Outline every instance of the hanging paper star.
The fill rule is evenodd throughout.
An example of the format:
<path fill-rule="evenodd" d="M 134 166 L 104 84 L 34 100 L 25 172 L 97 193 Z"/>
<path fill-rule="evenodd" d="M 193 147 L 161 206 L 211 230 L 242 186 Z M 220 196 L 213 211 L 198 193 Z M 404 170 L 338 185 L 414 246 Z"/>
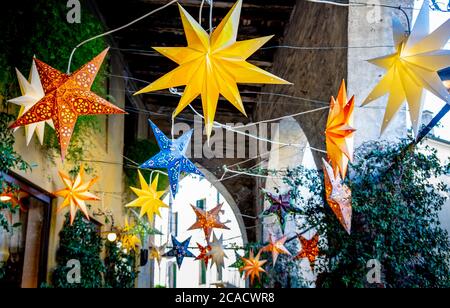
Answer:
<path fill-rule="evenodd" d="M 343 184 L 339 174 L 335 177 L 332 167 L 323 159 L 323 164 L 325 185 L 325 189 L 327 202 L 331 208 L 341 224 L 347 232 L 349 235 L 351 231 L 352 206 L 351 191 L 347 185 Z"/>
<path fill-rule="evenodd" d="M 205 211 L 199 208 L 192 205 L 191 206 L 197 216 L 197 220 L 195 224 L 191 226 L 188 230 L 203 229 L 207 241 L 209 241 L 211 232 L 213 228 L 225 229 L 230 230 L 227 226 L 219 221 L 219 216 L 223 203 L 218 205 L 214 208 L 209 211 Z"/>
<path fill-rule="evenodd" d="M 245 265 L 245 264 L 241 256 L 235 251 L 235 262 L 228 267 L 232 268 L 236 268 L 240 271 L 239 272 L 241 276 L 243 274 L 243 270 L 242 270 Z"/>
<path fill-rule="evenodd" d="M 331 98 L 330 107 L 325 134 L 326 136 L 326 140 L 327 154 L 330 160 L 336 175 L 340 171 L 342 178 L 345 178 L 349 160 L 352 161 L 353 157 L 353 134 L 355 130 L 352 126 L 353 124 L 354 98 L 353 96 L 348 102 L 344 79 L 341 84 L 337 99 L 333 97 Z"/>
<path fill-rule="evenodd" d="M 156 245 L 152 243 L 150 246 L 150 250 L 149 257 L 150 259 L 157 260 L 159 266 L 166 249 L 167 243 L 161 246 L 156 246 Z"/>
<path fill-rule="evenodd" d="M 188 146 L 193 132 L 193 130 L 188 131 L 176 140 L 172 140 L 166 137 L 156 125 L 150 120 L 149 121 L 161 151 L 142 165 L 141 168 L 163 168 L 167 169 L 172 196 L 175 198 L 176 194 L 178 191 L 178 185 L 181 172 L 192 173 L 203 177 L 204 176 L 190 160 L 185 155 Z"/>
<path fill-rule="evenodd" d="M 271 36 L 236 42 L 242 4 L 242 0 L 239 0 L 210 36 L 192 16 L 179 5 L 181 17 L 188 45 L 187 47 L 162 47 L 154 48 L 155 50 L 179 64 L 177 68 L 136 93 L 138 94 L 186 85 L 183 95 L 173 115 L 176 116 L 197 97 L 201 95 L 203 110 L 208 140 L 211 133 L 218 101 L 220 94 L 230 102 L 242 113 L 246 115 L 237 84 L 241 83 L 290 84 L 290 83 L 245 61 L 272 37 Z"/>
<path fill-rule="evenodd" d="M 197 244 L 198 248 L 200 252 L 200 254 L 194 259 L 197 260 L 203 260 L 203 261 L 205 264 L 207 268 L 209 261 L 210 258 L 211 260 L 212 256 L 208 254 L 211 249 L 211 245 L 207 245 L 204 247 L 198 243 Z"/>
<path fill-rule="evenodd" d="M 70 207 L 70 224 L 72 225 L 76 215 L 77 210 L 80 209 L 89 221 L 89 216 L 85 201 L 96 201 L 100 200 L 98 197 L 88 191 L 95 183 L 98 178 L 91 179 L 89 182 L 83 182 L 84 172 L 84 168 L 83 163 L 80 167 L 80 171 L 73 182 L 70 177 L 62 171 L 59 171 L 60 176 L 66 188 L 55 192 L 54 193 L 56 196 L 65 198 L 63 202 L 59 208 L 58 211 L 68 206 Z"/>
<path fill-rule="evenodd" d="M 298 238 L 301 244 L 302 248 L 302 249 L 299 253 L 294 259 L 298 259 L 307 258 L 309 261 L 312 270 L 314 270 L 314 264 L 316 259 L 319 254 L 318 244 L 319 238 L 319 236 L 320 235 L 316 234 L 309 240 L 298 234 Z"/>
<path fill-rule="evenodd" d="M 279 254 L 284 254 L 291 255 L 284 245 L 287 239 L 287 236 L 284 236 L 279 239 L 275 240 L 273 235 L 271 234 L 270 233 L 269 244 L 262 248 L 262 251 L 267 252 L 271 252 L 272 254 L 273 266 L 275 266 L 277 259 Z"/>
<path fill-rule="evenodd" d="M 437 72 L 450 66 L 450 50 L 443 49 L 449 40 L 450 34 L 450 18 L 430 35 L 429 24 L 429 10 L 428 1 L 424 1 L 410 36 L 406 35 L 406 30 L 397 19 L 393 16 L 393 35 L 396 51 L 392 54 L 368 61 L 388 71 L 362 104 L 363 106 L 389 93 L 389 97 L 381 130 L 383 132 L 406 100 L 408 104 L 412 125 L 416 135 L 420 129 L 423 104 L 422 96 L 424 88 L 429 91 L 450 105 L 450 95 L 441 80 Z"/>
<path fill-rule="evenodd" d="M 158 186 L 159 174 L 157 174 L 150 185 L 148 185 L 141 172 L 138 170 L 139 179 L 140 181 L 141 189 L 130 187 L 133 191 L 138 197 L 137 199 L 124 206 L 129 207 L 140 207 L 140 217 L 142 217 L 146 214 L 150 222 L 154 222 L 154 216 L 155 214 L 161 217 L 160 208 L 170 208 L 160 199 L 166 191 L 158 191 Z"/>
<path fill-rule="evenodd" d="M 210 256 L 212 261 L 211 266 L 212 267 L 215 263 L 217 268 L 219 270 L 224 267 L 224 259 L 229 257 L 226 256 L 223 244 L 223 233 L 219 239 L 216 236 L 214 232 L 213 233 L 213 240 L 210 244 L 211 249 L 208 253 L 208 256 Z"/>
<path fill-rule="evenodd" d="M 178 242 L 176 238 L 172 235 L 172 249 L 165 254 L 164 256 L 176 257 L 177 264 L 179 268 L 180 268 L 185 257 L 190 257 L 195 258 L 195 256 L 188 250 L 189 244 L 191 237 L 190 237 L 183 242 L 182 243 Z"/>
<path fill-rule="evenodd" d="M 90 91 L 91 86 L 104 59 L 107 53 L 108 49 L 104 51 L 71 75 L 67 75 L 51 67 L 38 59 L 34 59 L 45 92 L 45 96 L 20 117 L 17 121 L 12 124 L 11 128 L 27 125 L 44 121 L 52 120 L 61 148 L 62 160 L 65 157 L 78 116 L 88 115 L 111 114 L 124 114 L 125 112 L 97 95 Z"/>
<path fill-rule="evenodd" d="M 30 81 L 28 81 L 16 68 L 16 72 L 19 83 L 22 96 L 9 100 L 7 101 L 15 104 L 21 106 L 18 118 L 28 111 L 45 96 L 44 91 L 39 76 L 35 62 L 33 60 L 30 75 Z M 33 123 L 25 126 L 26 142 L 27 146 L 28 146 L 35 132 L 41 145 L 42 145 L 44 140 L 45 122 L 53 128 L 53 124 L 51 120 L 46 121 Z"/>
<path fill-rule="evenodd" d="M 136 251 L 139 245 L 140 247 L 141 243 L 141 242 L 138 236 L 132 233 L 132 229 L 134 228 L 134 225 L 130 225 L 128 221 L 128 218 L 126 216 L 125 220 L 124 227 L 121 234 L 120 241 L 122 242 L 123 248 L 130 252 L 132 251 Z"/>
<path fill-rule="evenodd" d="M 290 193 L 275 195 L 267 191 L 266 194 L 269 199 L 271 203 L 271 206 L 263 212 L 263 215 L 269 215 L 273 214 L 277 215 L 281 228 L 283 234 L 285 229 L 286 223 L 286 216 L 291 213 L 297 213 L 300 211 L 290 203 Z"/>
<path fill-rule="evenodd" d="M 253 250 L 250 250 L 250 254 L 248 258 L 241 257 L 244 263 L 244 267 L 243 265 L 242 270 L 245 274 L 245 279 L 250 278 L 251 283 L 253 284 L 255 276 L 256 277 L 257 277 L 260 282 L 260 273 L 264 273 L 266 271 L 261 267 L 268 261 L 266 260 L 260 260 L 260 256 L 261 252 L 260 250 L 255 258 Z"/>

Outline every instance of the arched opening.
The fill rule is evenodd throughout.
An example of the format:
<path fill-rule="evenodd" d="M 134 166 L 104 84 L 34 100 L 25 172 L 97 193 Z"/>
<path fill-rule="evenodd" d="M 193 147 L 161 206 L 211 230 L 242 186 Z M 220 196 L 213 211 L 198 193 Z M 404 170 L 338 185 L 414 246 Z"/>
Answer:
<path fill-rule="evenodd" d="M 182 267 L 178 268 L 175 258 L 163 258 L 159 265 L 156 261 L 154 265 L 153 285 L 161 287 L 197 288 L 216 287 L 245 287 L 245 281 L 241 277 L 238 269 L 230 266 L 237 261 L 234 247 L 243 247 L 247 242 L 247 235 L 243 220 L 238 207 L 225 187 L 209 172 L 203 168 L 199 167 L 204 174 L 205 178 L 189 175 L 181 179 L 179 183 L 179 192 L 174 200 L 168 193 L 163 200 L 170 205 L 170 209 L 162 211 L 161 216 L 155 219 L 155 227 L 164 234 L 154 236 L 154 243 L 158 246 L 166 244 L 170 249 L 172 246 L 171 235 L 175 236 L 180 243 L 191 237 L 188 250 L 197 256 L 200 252 L 197 243 L 204 247 L 207 245 L 204 233 L 201 229 L 187 230 L 196 222 L 196 216 L 190 205 L 209 211 L 218 204 L 223 204 L 220 220 L 228 226 L 230 230 L 218 229 L 213 230 L 218 239 L 223 236 L 226 257 L 224 261 L 225 268 L 221 270 L 217 269 L 216 265 L 212 266 L 210 259 L 207 268 L 203 261 L 192 258 L 184 258 Z M 243 250 L 237 249 L 238 254 L 243 255 Z"/>

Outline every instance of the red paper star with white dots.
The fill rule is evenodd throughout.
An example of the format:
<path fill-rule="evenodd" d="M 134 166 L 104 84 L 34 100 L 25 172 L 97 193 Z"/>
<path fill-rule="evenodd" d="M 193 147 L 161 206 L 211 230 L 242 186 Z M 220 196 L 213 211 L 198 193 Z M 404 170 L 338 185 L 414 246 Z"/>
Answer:
<path fill-rule="evenodd" d="M 78 117 L 85 115 L 116 114 L 124 114 L 125 112 L 89 90 L 92 85 L 100 67 L 109 49 L 105 50 L 89 62 L 72 74 L 68 75 L 59 71 L 38 59 L 34 59 L 44 90 L 45 96 L 11 125 L 11 128 L 14 128 L 44 121 L 52 120 L 60 144 L 62 159 L 65 157 Z"/>

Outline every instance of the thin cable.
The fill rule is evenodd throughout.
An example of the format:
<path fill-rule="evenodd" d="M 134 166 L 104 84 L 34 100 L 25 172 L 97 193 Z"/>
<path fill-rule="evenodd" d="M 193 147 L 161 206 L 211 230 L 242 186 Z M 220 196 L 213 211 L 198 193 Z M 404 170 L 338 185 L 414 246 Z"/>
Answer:
<path fill-rule="evenodd" d="M 205 1 L 206 0 L 202 0 L 200 5 L 199 14 L 199 24 L 201 27 L 202 21 L 202 13 Z"/>
<path fill-rule="evenodd" d="M 257 125 L 261 123 L 267 123 L 276 121 L 284 119 L 291 117 L 294 117 L 307 114 L 314 112 L 320 111 L 321 110 L 325 110 L 331 108 L 328 106 L 324 107 L 322 107 L 298 113 L 280 117 L 271 119 L 264 120 L 243 125 L 233 127 L 234 129 L 245 128 L 250 126 Z"/>
<path fill-rule="evenodd" d="M 353 7 L 375 7 L 375 6 L 394 9 L 400 10 L 404 15 L 407 22 L 408 29 L 408 33 L 412 32 L 411 31 L 411 25 L 409 17 L 405 10 L 405 9 L 416 10 L 416 8 L 412 7 L 402 7 L 401 5 L 397 6 L 389 5 L 385 4 L 367 3 L 354 2 L 346 3 L 337 2 L 325 0 L 306 0 L 309 2 L 327 4 L 336 5 L 334 6 Z M 424 0 L 427 1 L 429 0 Z"/>
<path fill-rule="evenodd" d="M 67 70 L 67 74 L 70 74 L 70 71 L 72 59 L 74 54 L 77 49 L 86 43 L 87 43 L 98 38 L 100 38 L 121 30 L 126 28 L 152 15 L 157 12 L 162 10 L 166 8 L 174 3 L 178 2 L 178 0 L 173 0 L 168 3 L 156 9 L 155 9 L 148 13 L 122 26 L 106 32 L 95 36 L 88 39 L 78 44 L 72 51 L 69 58 L 68 66 Z"/>
<path fill-rule="evenodd" d="M 211 36 L 213 29 L 213 0 L 208 0 L 210 5 L 209 20 L 209 28 L 210 26 L 209 32 Z"/>
<path fill-rule="evenodd" d="M 320 47 L 322 46 L 313 47 L 297 46 L 281 45 L 277 45 L 275 46 L 269 46 L 260 48 L 260 50 L 266 50 L 278 48 L 284 49 L 303 50 L 325 50 L 323 51 L 334 50 L 355 49 L 364 49 L 383 48 L 391 48 L 395 47 L 392 45 L 388 45 L 368 46 L 328 46 Z"/>

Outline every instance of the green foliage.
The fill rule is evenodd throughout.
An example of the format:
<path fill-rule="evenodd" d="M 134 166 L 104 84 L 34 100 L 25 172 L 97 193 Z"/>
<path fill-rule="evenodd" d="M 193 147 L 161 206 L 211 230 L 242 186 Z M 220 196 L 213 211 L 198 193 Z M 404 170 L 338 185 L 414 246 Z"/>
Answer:
<path fill-rule="evenodd" d="M 68 213 L 66 216 L 66 220 L 63 228 L 60 233 L 60 241 L 56 259 L 58 264 L 52 275 L 52 285 L 57 288 L 99 288 L 103 286 L 103 275 L 106 270 L 100 256 L 103 247 L 103 243 L 96 226 L 91 222 L 87 221 L 83 216 L 79 210 L 72 225 L 70 225 L 70 218 Z M 81 267 L 81 284 L 67 282 L 67 274 L 72 268 L 67 266 L 68 260 L 79 260 Z"/>
<path fill-rule="evenodd" d="M 66 73 L 70 54 L 73 48 L 82 41 L 104 31 L 101 22 L 87 10 L 88 4 L 82 0 L 82 19 L 80 24 L 71 24 L 67 22 L 66 15 L 68 11 L 65 1 L 25 0 L 11 2 L 2 10 L 3 16 L 0 20 L 0 44 L 3 49 L 0 58 L 0 102 L 4 107 L 6 100 L 21 95 L 13 67 L 17 67 L 26 77 L 30 68 L 33 55 L 61 71 Z M 67 158 L 68 161 L 78 161 L 83 154 L 83 138 L 86 131 L 100 131 L 100 126 L 97 117 L 93 116 L 80 117 L 75 127 L 72 141 Z M 97 39 L 84 45 L 77 50 L 73 58 L 71 69 L 73 71 L 91 59 L 106 47 L 104 39 Z M 107 66 L 105 61 L 92 87 L 93 91 L 101 96 L 106 97 L 106 90 Z M 59 149 L 57 139 L 53 130 L 47 127 L 44 148 L 50 151 Z"/>
<path fill-rule="evenodd" d="M 6 174 L 9 170 L 14 169 L 25 171 L 31 169 L 30 165 L 22 159 L 22 158 L 14 149 L 14 141 L 13 131 L 8 128 L 9 124 L 13 119 L 13 117 L 6 113 L 0 112 L 0 194 L 11 191 L 14 187 L 7 183 L 3 179 L 3 174 Z M 9 224 L 4 214 L 0 212 L 0 228 L 7 230 L 9 230 Z M 0 211 L 6 209 L 10 211 L 14 211 L 11 202 L 0 202 Z"/>
<path fill-rule="evenodd" d="M 105 287 L 110 288 L 134 288 L 136 278 L 138 273 L 135 269 L 135 255 L 133 251 L 129 254 L 125 254 L 121 248 L 121 242 L 112 242 L 106 241 L 106 254 L 105 263 L 106 267 L 105 282 Z"/>
<path fill-rule="evenodd" d="M 157 144 L 147 139 L 138 139 L 125 148 L 125 156 L 135 162 L 139 164 L 143 164 L 145 162 L 151 157 L 158 153 L 160 150 Z M 137 172 L 135 168 L 125 168 L 125 174 L 128 186 L 139 187 L 139 182 Z M 159 174 L 158 190 L 165 190 L 168 186 L 168 177 L 163 174 Z M 141 171 L 144 177 L 149 182 L 151 171 L 142 170 Z"/>
<path fill-rule="evenodd" d="M 355 163 L 351 166 L 347 182 L 352 191 L 353 213 L 351 236 L 346 233 L 325 201 L 322 174 L 315 171 L 298 168 L 289 171 L 286 180 L 294 191 L 299 205 L 304 211 L 307 226 L 315 226 L 321 237 L 320 246 L 324 258 L 315 266 L 319 274 L 317 285 L 323 287 L 450 287 L 450 246 L 447 232 L 440 227 L 438 215 L 450 190 L 444 183 L 431 180 L 447 174 L 448 166 L 442 166 L 436 155 L 436 151 L 429 148 L 421 151 L 409 147 L 409 139 L 399 143 L 375 142 L 363 144 L 355 154 Z M 366 263 L 373 258 L 380 262 L 382 274 L 381 284 L 369 284 L 366 277 L 369 270 Z M 308 188 L 310 194 L 300 191 L 298 187 Z"/>

